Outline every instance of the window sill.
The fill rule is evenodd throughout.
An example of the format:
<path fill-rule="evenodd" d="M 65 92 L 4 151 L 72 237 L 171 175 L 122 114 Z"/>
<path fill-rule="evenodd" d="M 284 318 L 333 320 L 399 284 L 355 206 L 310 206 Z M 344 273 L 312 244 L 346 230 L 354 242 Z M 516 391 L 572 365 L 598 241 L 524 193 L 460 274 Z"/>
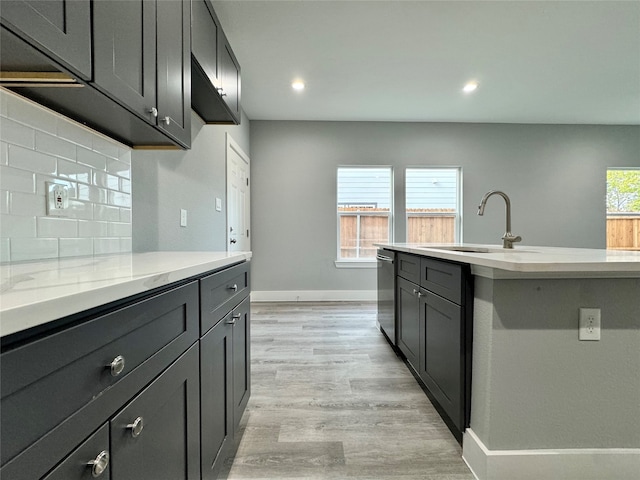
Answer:
<path fill-rule="evenodd" d="M 338 260 L 334 261 L 336 268 L 377 268 L 377 261 L 374 257 L 373 259 L 353 260 Z"/>

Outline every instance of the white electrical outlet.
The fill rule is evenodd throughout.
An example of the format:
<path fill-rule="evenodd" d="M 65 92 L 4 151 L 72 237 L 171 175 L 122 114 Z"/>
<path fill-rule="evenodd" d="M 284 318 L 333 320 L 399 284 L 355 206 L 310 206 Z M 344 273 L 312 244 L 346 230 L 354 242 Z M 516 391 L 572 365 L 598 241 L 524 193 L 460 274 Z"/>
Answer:
<path fill-rule="evenodd" d="M 180 226 L 182 227 L 186 227 L 187 225 L 187 210 L 183 209 L 181 209 L 180 212 Z"/>
<path fill-rule="evenodd" d="M 601 336 L 601 313 L 599 308 L 580 308 L 579 340 L 594 341 L 600 340 Z"/>
<path fill-rule="evenodd" d="M 66 210 L 69 206 L 69 191 L 67 186 L 51 182 L 46 182 L 47 194 L 47 215 L 52 216 L 66 216 L 67 214 Z"/>

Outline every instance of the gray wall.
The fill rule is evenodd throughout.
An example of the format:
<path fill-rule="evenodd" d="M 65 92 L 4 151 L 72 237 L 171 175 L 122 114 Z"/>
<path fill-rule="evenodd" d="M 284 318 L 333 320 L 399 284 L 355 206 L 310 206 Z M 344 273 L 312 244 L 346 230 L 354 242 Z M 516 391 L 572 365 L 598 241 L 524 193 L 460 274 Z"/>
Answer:
<path fill-rule="evenodd" d="M 640 126 L 628 126 L 465 124 L 253 121 L 251 125 L 252 183 L 253 270 L 252 287 L 255 291 L 288 290 L 375 290 L 375 269 L 337 269 L 334 264 L 336 257 L 336 167 L 340 165 L 391 165 L 395 166 L 396 211 L 403 211 L 404 168 L 410 166 L 461 166 L 463 170 L 463 238 L 464 242 L 500 244 L 504 229 L 504 205 L 500 198 L 490 198 L 484 217 L 476 216 L 477 206 L 483 194 L 492 189 L 503 189 L 512 199 L 513 233 L 523 236 L 523 245 L 561 246 L 605 248 L 605 173 L 607 167 L 640 167 Z M 395 242 L 405 241 L 405 219 L 398 216 L 395 220 Z"/>
<path fill-rule="evenodd" d="M 476 276 L 475 283 L 471 428 L 490 450 L 589 448 L 640 448 L 639 422 L 640 416 L 640 316 L 639 279 L 599 279 L 493 280 Z M 579 307 L 600 308 L 602 322 L 601 341 L 578 341 Z"/>
<path fill-rule="evenodd" d="M 226 132 L 232 137 L 249 156 L 249 142 L 250 122 L 243 113 L 240 126 L 216 125 L 206 125 L 196 114 L 192 112 L 192 148 L 186 151 L 146 150 L 133 150 L 132 155 L 133 252 L 154 251 L 225 251 L 226 245 Z M 188 213 L 187 227 L 180 227 L 180 209 L 186 209 Z M 222 212 L 215 211 L 215 197 L 222 199 Z"/>

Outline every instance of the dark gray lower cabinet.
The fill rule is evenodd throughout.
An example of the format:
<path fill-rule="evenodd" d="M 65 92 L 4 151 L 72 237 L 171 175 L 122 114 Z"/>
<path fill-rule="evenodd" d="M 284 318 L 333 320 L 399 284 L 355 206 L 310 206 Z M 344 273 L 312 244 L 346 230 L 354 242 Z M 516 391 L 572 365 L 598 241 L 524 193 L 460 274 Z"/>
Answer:
<path fill-rule="evenodd" d="M 462 438 L 462 433 L 469 424 L 470 414 L 472 327 L 473 294 L 472 289 L 472 277 L 468 265 L 460 264 L 401 253 L 397 256 L 401 259 L 398 269 L 396 299 L 397 309 L 398 347 L 421 381 L 430 397 L 437 405 L 447 424 L 458 440 Z"/>
<path fill-rule="evenodd" d="M 419 286 L 399 276 L 396 283 L 397 287 L 397 329 L 398 348 L 405 356 L 411 365 L 417 370 L 420 363 L 420 317 Z"/>
<path fill-rule="evenodd" d="M 142 479 L 167 480 L 196 480 L 200 479 L 199 448 L 200 422 L 199 415 L 199 355 L 198 344 L 195 344 L 117 414 L 110 422 L 112 480 L 138 480 Z"/>
<path fill-rule="evenodd" d="M 233 410 L 232 383 L 233 375 L 232 340 L 233 328 L 231 322 L 231 312 L 202 337 L 200 342 L 201 348 L 200 368 L 201 372 L 201 471 L 203 480 L 212 480 L 216 479 L 223 462 L 231 449 L 233 442 Z"/>
<path fill-rule="evenodd" d="M 250 394 L 250 352 L 249 263 L 245 262 L 144 295 L 128 298 L 61 320 L 48 332 L 20 333 L 19 337 L 4 337 L 0 361 L 2 449 L 0 459 L 0 478 L 15 480 L 79 480 L 97 478 L 116 480 L 214 480 L 223 461 L 232 455 L 239 439 L 237 428 Z M 217 288 L 228 291 L 227 280 L 235 282 L 237 276 L 247 279 L 241 295 L 227 307 L 228 313 L 202 336 L 200 330 L 200 298 L 203 291 L 216 296 L 218 292 L 203 287 L 215 280 L 215 275 L 224 280 Z M 219 312 L 215 304 L 208 302 L 212 312 Z"/>
<path fill-rule="evenodd" d="M 212 480 L 217 479 L 226 459 L 230 457 L 236 446 L 236 432 L 250 395 L 250 301 L 248 296 L 223 318 L 200 339 L 201 348 L 200 364 L 201 374 L 201 467 L 203 480 Z"/>

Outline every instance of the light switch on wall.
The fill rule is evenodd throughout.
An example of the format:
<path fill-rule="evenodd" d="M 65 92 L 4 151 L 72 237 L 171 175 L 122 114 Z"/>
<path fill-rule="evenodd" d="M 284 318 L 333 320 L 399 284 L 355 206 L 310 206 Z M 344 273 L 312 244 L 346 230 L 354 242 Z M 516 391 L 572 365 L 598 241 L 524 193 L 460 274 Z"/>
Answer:
<path fill-rule="evenodd" d="M 181 209 L 180 212 L 180 226 L 182 227 L 186 227 L 187 225 L 187 210 L 183 209 Z"/>
<path fill-rule="evenodd" d="M 216 198 L 215 201 L 215 207 L 216 211 L 221 211 L 222 209 L 222 201 L 220 198 Z"/>

